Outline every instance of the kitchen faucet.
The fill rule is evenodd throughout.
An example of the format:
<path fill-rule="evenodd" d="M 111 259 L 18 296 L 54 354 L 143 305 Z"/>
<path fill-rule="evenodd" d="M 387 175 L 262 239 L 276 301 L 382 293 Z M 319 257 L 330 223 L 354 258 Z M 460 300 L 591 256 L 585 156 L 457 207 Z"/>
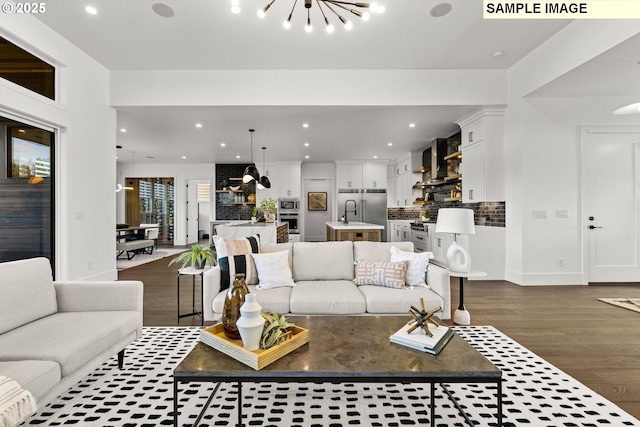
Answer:
<path fill-rule="evenodd" d="M 348 202 L 353 202 L 354 206 L 353 211 L 354 215 L 357 215 L 357 208 L 356 201 L 352 199 L 350 199 L 345 201 L 344 210 L 344 214 L 343 218 L 344 218 L 343 222 L 344 224 L 348 224 L 347 214 L 349 211 L 347 210 L 347 206 Z"/>

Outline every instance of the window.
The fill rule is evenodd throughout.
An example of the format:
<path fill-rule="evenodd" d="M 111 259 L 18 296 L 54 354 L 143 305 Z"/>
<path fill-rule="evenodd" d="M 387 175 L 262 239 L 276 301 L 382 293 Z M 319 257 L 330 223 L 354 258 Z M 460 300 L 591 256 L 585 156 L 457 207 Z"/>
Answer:
<path fill-rule="evenodd" d="M 13 44 L 0 36 L 0 77 L 46 97 L 51 99 L 55 99 L 55 67 L 45 62 L 37 57 Z"/>

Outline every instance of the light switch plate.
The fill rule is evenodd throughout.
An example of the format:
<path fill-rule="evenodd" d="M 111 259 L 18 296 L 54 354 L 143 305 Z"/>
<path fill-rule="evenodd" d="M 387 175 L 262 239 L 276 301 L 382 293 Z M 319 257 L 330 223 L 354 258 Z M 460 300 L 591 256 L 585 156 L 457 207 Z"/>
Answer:
<path fill-rule="evenodd" d="M 547 211 L 545 210 L 533 210 L 532 213 L 532 217 L 535 219 L 546 219 L 547 217 Z"/>

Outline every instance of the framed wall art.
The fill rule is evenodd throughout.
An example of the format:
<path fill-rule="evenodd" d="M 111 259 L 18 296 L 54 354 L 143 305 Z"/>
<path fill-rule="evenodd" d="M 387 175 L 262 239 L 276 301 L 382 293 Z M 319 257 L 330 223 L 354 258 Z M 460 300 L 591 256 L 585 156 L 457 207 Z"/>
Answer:
<path fill-rule="evenodd" d="M 308 192 L 308 211 L 327 211 L 327 192 Z"/>

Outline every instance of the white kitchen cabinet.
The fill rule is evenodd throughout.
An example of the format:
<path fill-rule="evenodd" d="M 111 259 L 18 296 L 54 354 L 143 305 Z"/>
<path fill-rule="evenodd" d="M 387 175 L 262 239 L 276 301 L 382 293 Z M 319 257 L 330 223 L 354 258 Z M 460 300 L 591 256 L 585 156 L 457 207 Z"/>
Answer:
<path fill-rule="evenodd" d="M 363 164 L 336 164 L 336 180 L 338 188 L 363 188 L 362 174 L 363 172 Z"/>
<path fill-rule="evenodd" d="M 406 173 L 411 172 L 411 153 L 406 153 L 408 154 L 399 159 L 396 163 L 395 171 L 395 175 L 398 176 Z"/>
<path fill-rule="evenodd" d="M 409 206 L 412 202 L 412 173 L 405 173 L 395 177 L 394 188 L 394 197 L 395 201 L 394 206 Z"/>
<path fill-rule="evenodd" d="M 257 204 L 258 206 L 262 199 L 270 198 L 274 199 L 278 199 L 279 195 L 280 195 L 279 190 L 280 180 L 278 176 L 278 164 L 267 164 L 262 168 L 258 169 L 261 174 L 266 176 L 270 179 L 271 186 L 270 188 L 260 189 L 256 188 Z"/>
<path fill-rule="evenodd" d="M 485 138 L 484 126 L 485 122 L 482 117 L 475 120 L 464 126 L 461 130 L 461 147 L 464 148 L 470 145 L 484 140 Z"/>
<path fill-rule="evenodd" d="M 411 241 L 411 235 L 410 222 L 412 221 L 406 220 L 390 220 L 388 226 L 388 236 L 387 241 L 394 242 Z"/>
<path fill-rule="evenodd" d="M 293 163 L 289 164 L 278 164 L 278 177 L 279 181 L 278 185 L 279 189 L 278 193 L 280 197 L 294 197 L 301 198 L 301 167 L 300 163 Z"/>
<path fill-rule="evenodd" d="M 462 164 L 461 162 L 463 203 L 473 203 L 487 201 L 503 201 L 505 197 L 505 150 L 504 127 L 504 106 L 492 106 L 478 108 L 468 115 L 456 122 L 462 128 Z"/>
<path fill-rule="evenodd" d="M 385 164 L 371 163 L 367 163 L 362 165 L 362 187 L 365 188 L 383 189 L 386 188 L 387 174 L 387 168 Z"/>
<path fill-rule="evenodd" d="M 462 203 L 475 203 L 485 201 L 485 175 L 486 177 L 485 140 L 471 145 L 463 149 L 463 154 L 461 168 L 463 180 L 462 190 Z"/>

